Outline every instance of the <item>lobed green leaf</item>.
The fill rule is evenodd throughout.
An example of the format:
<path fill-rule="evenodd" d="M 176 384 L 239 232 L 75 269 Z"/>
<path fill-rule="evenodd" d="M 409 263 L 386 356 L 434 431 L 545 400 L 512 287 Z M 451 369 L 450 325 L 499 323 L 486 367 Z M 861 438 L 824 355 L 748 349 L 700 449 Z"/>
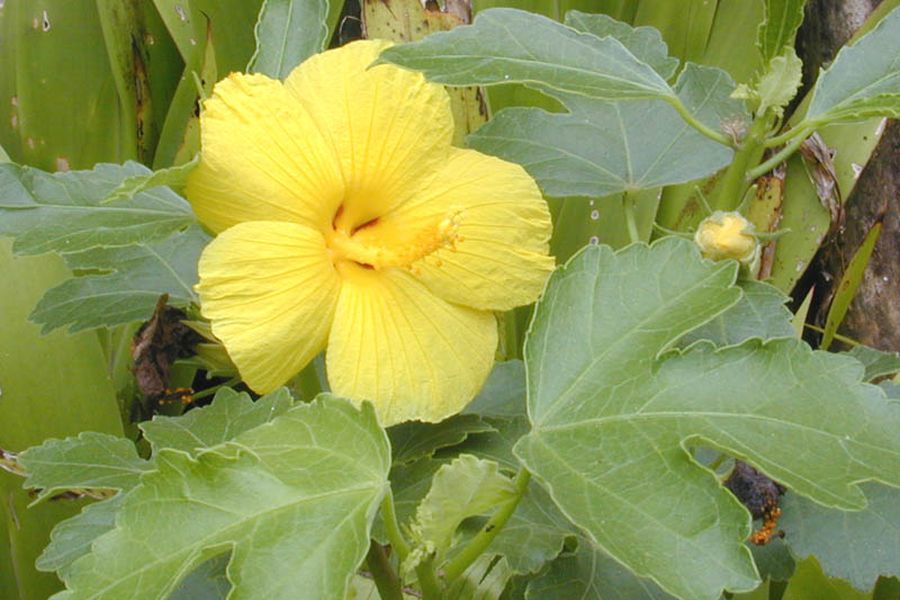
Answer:
<path fill-rule="evenodd" d="M 50 174 L 37 169 L 10 164 L 0 165 L 0 235 L 15 237 L 13 249 L 17 254 L 70 253 L 101 247 L 118 246 L 157 241 L 186 228 L 196 221 L 189 203 L 167 188 L 154 188 L 135 194 L 130 200 L 112 204 L 103 204 L 103 200 L 128 177 L 146 176 L 151 173 L 146 167 L 130 161 L 122 165 L 100 164 L 90 171 L 75 171 Z"/>
<path fill-rule="evenodd" d="M 874 478 L 900 486 L 900 405 L 887 402 L 879 388 L 860 383 L 863 368 L 854 359 L 812 350 L 797 339 L 779 339 L 765 343 L 755 340 L 718 350 L 708 344 L 695 345 L 685 352 L 664 352 L 677 340 L 739 302 L 741 291 L 734 284 L 736 264 L 703 262 L 689 241 L 667 238 L 650 247 L 634 245 L 616 253 L 605 247 L 589 246 L 553 276 L 537 310 L 526 346 L 530 417 L 534 429 L 515 445 L 515 454 L 547 488 L 560 509 L 602 549 L 640 575 L 650 577 L 671 594 L 686 598 L 718 598 L 723 590 L 753 590 L 759 579 L 744 541 L 750 532 L 749 514 L 708 470 L 698 465 L 685 448 L 704 444 L 746 460 L 791 489 L 824 505 L 860 509 L 867 502 L 857 483 Z"/>
<path fill-rule="evenodd" d="M 472 25 L 459 27 L 447 32 L 435 33 L 420 41 L 393 47 L 383 52 L 380 60 L 422 71 L 429 80 L 450 85 L 490 85 L 502 83 L 523 83 L 541 89 L 545 88 L 610 100 L 665 97 L 673 94 L 666 82 L 654 69 L 634 56 L 620 41 L 610 36 L 601 39 L 589 34 L 584 34 L 541 15 L 509 8 L 496 8 L 479 12 Z"/>
<path fill-rule="evenodd" d="M 757 46 L 765 64 L 777 56 L 781 55 L 784 49 L 788 47 L 793 48 L 796 34 L 804 18 L 804 7 L 807 0 L 765 0 L 765 18 L 758 28 L 757 33 Z"/>
<path fill-rule="evenodd" d="M 329 13 L 329 0 L 264 0 L 255 29 L 256 50 L 248 66 L 249 71 L 264 74 L 274 78 L 283 79 L 297 66 L 312 55 L 322 51 L 328 42 L 329 30 L 325 23 Z"/>
<path fill-rule="evenodd" d="M 805 121 L 820 124 L 836 121 L 857 121 L 874 116 L 900 117 L 900 7 L 889 13 L 875 28 L 851 46 L 842 48 L 829 68 L 821 72 L 815 86 Z"/>
<path fill-rule="evenodd" d="M 267 423 L 241 433 L 232 441 L 192 456 L 178 450 L 162 449 L 156 456 L 156 469 L 144 475 L 140 484 L 125 497 L 114 528 L 93 541 L 90 552 L 72 563 L 65 579 L 68 589 L 60 598 L 166 597 L 189 572 L 212 557 L 231 551 L 228 574 L 235 595 L 274 598 L 293 598 L 299 588 L 311 597 L 343 600 L 351 576 L 368 549 L 370 524 L 387 484 L 390 448 L 369 404 L 358 410 L 345 401 L 321 394 L 313 403 L 298 405 Z"/>
<path fill-rule="evenodd" d="M 848 353 L 863 364 L 865 368 L 864 380 L 871 381 L 880 377 L 891 375 L 900 372 L 900 353 L 896 352 L 888 352 L 868 347 L 863 345 L 859 345 L 852 348 Z"/>

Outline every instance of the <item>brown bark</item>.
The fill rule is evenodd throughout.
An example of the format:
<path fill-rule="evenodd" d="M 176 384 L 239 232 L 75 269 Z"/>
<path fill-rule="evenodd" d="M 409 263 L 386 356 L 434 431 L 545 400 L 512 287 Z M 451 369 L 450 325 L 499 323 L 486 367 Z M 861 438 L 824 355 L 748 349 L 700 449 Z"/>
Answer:
<path fill-rule="evenodd" d="M 871 346 L 885 350 L 900 350 L 900 122 L 889 121 L 879 144 L 860 176 L 852 193 L 846 200 L 844 225 L 826 243 L 813 266 L 820 303 L 815 310 L 815 321 L 820 325 L 824 323 L 834 291 L 846 267 L 879 215 L 885 213 L 883 230 L 861 285 L 839 332 Z M 812 82 L 821 66 L 826 66 L 879 2 L 875 0 L 812 0 L 807 7 L 806 17 L 798 38 L 797 50 L 804 61 L 804 82 Z"/>

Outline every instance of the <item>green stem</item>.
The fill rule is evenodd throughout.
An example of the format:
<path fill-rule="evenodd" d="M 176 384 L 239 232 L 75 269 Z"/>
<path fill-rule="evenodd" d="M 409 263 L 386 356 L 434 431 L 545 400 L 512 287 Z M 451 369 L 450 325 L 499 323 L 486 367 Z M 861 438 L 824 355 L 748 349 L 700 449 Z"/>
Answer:
<path fill-rule="evenodd" d="M 764 146 L 768 148 L 780 146 L 789 142 L 797 137 L 806 138 L 811 132 L 813 128 L 806 124 L 801 124 L 801 127 L 794 127 L 779 135 L 769 138 L 764 142 Z"/>
<path fill-rule="evenodd" d="M 401 533 L 397 517 L 391 490 L 388 490 L 382 502 L 382 517 L 387 535 L 393 551 L 397 553 L 401 563 L 405 561 L 410 551 L 409 545 Z"/>
<path fill-rule="evenodd" d="M 629 192 L 625 192 L 622 198 L 623 208 L 628 232 L 631 243 L 636 243 L 641 241 L 636 222 L 635 208 L 635 199 Z"/>
<path fill-rule="evenodd" d="M 371 540 L 370 547 L 367 555 L 366 562 L 382 600 L 403 600 L 403 594 L 401 582 L 399 577 L 392 566 L 383 546 L 374 540 Z"/>
<path fill-rule="evenodd" d="M 464 573 L 467 568 L 482 554 L 505 525 L 515 510 L 527 490 L 531 475 L 526 469 L 522 468 L 518 473 L 515 480 L 515 495 L 498 509 L 495 513 L 469 543 L 465 546 L 461 552 L 448 562 L 443 570 L 443 574 L 445 582 L 451 582 Z"/>
<path fill-rule="evenodd" d="M 433 558 L 430 558 L 421 562 L 415 569 L 423 600 L 442 600 L 443 596 L 441 585 L 437 578 L 434 567 Z"/>
<path fill-rule="evenodd" d="M 751 181 L 769 172 L 792 155 L 802 144 L 806 138 L 804 137 L 797 137 L 770 158 L 756 167 L 748 171 L 747 176 Z"/>
<path fill-rule="evenodd" d="M 693 116 L 677 96 L 669 96 L 664 98 L 679 114 L 685 121 L 689 125 L 703 135 L 719 143 L 730 147 L 734 147 L 734 141 L 723 133 L 714 130 L 708 127 Z"/>
<path fill-rule="evenodd" d="M 862 343 L 854 339 L 835 333 L 833 335 L 834 339 L 841 342 L 854 347 L 862 345 Z M 804 323 L 804 327 L 810 329 L 819 333 L 824 334 L 825 330 L 824 329 L 814 325 L 806 323 Z"/>
<path fill-rule="evenodd" d="M 739 203 L 749 185 L 747 173 L 751 166 L 762 155 L 764 137 L 770 125 L 771 117 L 769 118 L 760 118 L 754 121 L 747 135 L 735 153 L 733 160 L 718 183 L 711 199 L 711 209 L 716 210 L 733 210 Z"/>

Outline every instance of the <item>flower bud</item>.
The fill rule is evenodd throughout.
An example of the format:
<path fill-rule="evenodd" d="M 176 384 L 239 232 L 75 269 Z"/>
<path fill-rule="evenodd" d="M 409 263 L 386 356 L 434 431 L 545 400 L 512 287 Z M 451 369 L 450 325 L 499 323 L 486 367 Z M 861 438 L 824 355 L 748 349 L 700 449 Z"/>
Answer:
<path fill-rule="evenodd" d="M 745 265 L 753 263 L 759 253 L 759 243 L 754 233 L 754 225 L 736 211 L 730 212 L 718 211 L 702 221 L 697 230 L 694 239 L 704 257 L 714 260 L 733 259 L 738 261 Z"/>

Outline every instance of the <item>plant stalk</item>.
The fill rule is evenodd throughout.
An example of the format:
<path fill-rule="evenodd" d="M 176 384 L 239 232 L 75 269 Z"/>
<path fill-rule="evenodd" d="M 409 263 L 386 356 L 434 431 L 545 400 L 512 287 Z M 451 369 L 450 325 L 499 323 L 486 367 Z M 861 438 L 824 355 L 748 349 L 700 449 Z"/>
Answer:
<path fill-rule="evenodd" d="M 806 138 L 812 132 L 812 128 L 805 125 L 800 127 L 794 127 L 779 135 L 770 138 L 765 141 L 764 146 L 768 148 L 780 146 L 789 142 L 797 138 Z"/>
<path fill-rule="evenodd" d="M 441 585 L 437 578 L 433 562 L 433 557 L 421 562 L 415 569 L 423 600 L 442 600 L 443 596 Z"/>
<path fill-rule="evenodd" d="M 369 550 L 366 559 L 366 563 L 378 590 L 381 600 L 403 600 L 403 594 L 401 582 L 388 557 L 383 546 L 374 540 L 371 540 Z"/>
<path fill-rule="evenodd" d="M 446 582 L 451 582 L 463 574 L 468 567 L 480 557 L 494 539 L 498 535 L 513 513 L 527 490 L 531 475 L 526 469 L 520 468 L 515 480 L 515 493 L 513 497 L 500 507 L 462 551 L 446 564 L 443 570 L 443 577 Z"/>
<path fill-rule="evenodd" d="M 625 217 L 628 234 L 631 243 L 636 243 L 641 241 L 640 235 L 637 228 L 635 211 L 636 209 L 634 196 L 629 192 L 625 192 L 622 197 L 623 209 Z"/>
<path fill-rule="evenodd" d="M 717 185 L 710 202 L 712 210 L 733 210 L 739 203 L 749 185 L 747 174 L 754 162 L 759 160 L 762 153 L 766 133 L 770 126 L 771 117 L 760 117 L 753 122 L 746 137 L 736 151 L 732 162 L 726 170 L 722 178 Z"/>
<path fill-rule="evenodd" d="M 770 171 L 789 158 L 802 144 L 806 140 L 806 136 L 801 136 L 794 139 L 783 148 L 767 160 L 756 167 L 748 171 L 747 175 L 749 180 L 754 180 Z"/>
<path fill-rule="evenodd" d="M 703 135 L 719 143 L 729 147 L 734 147 L 735 145 L 733 140 L 724 134 L 708 127 L 693 116 L 677 96 L 669 96 L 664 98 L 676 110 L 686 123 Z"/>
<path fill-rule="evenodd" d="M 409 545 L 401 533 L 397 518 L 391 489 L 389 489 L 385 495 L 381 505 L 382 511 L 382 517 L 387 535 L 393 550 L 397 555 L 401 563 L 405 561 L 410 551 Z"/>

